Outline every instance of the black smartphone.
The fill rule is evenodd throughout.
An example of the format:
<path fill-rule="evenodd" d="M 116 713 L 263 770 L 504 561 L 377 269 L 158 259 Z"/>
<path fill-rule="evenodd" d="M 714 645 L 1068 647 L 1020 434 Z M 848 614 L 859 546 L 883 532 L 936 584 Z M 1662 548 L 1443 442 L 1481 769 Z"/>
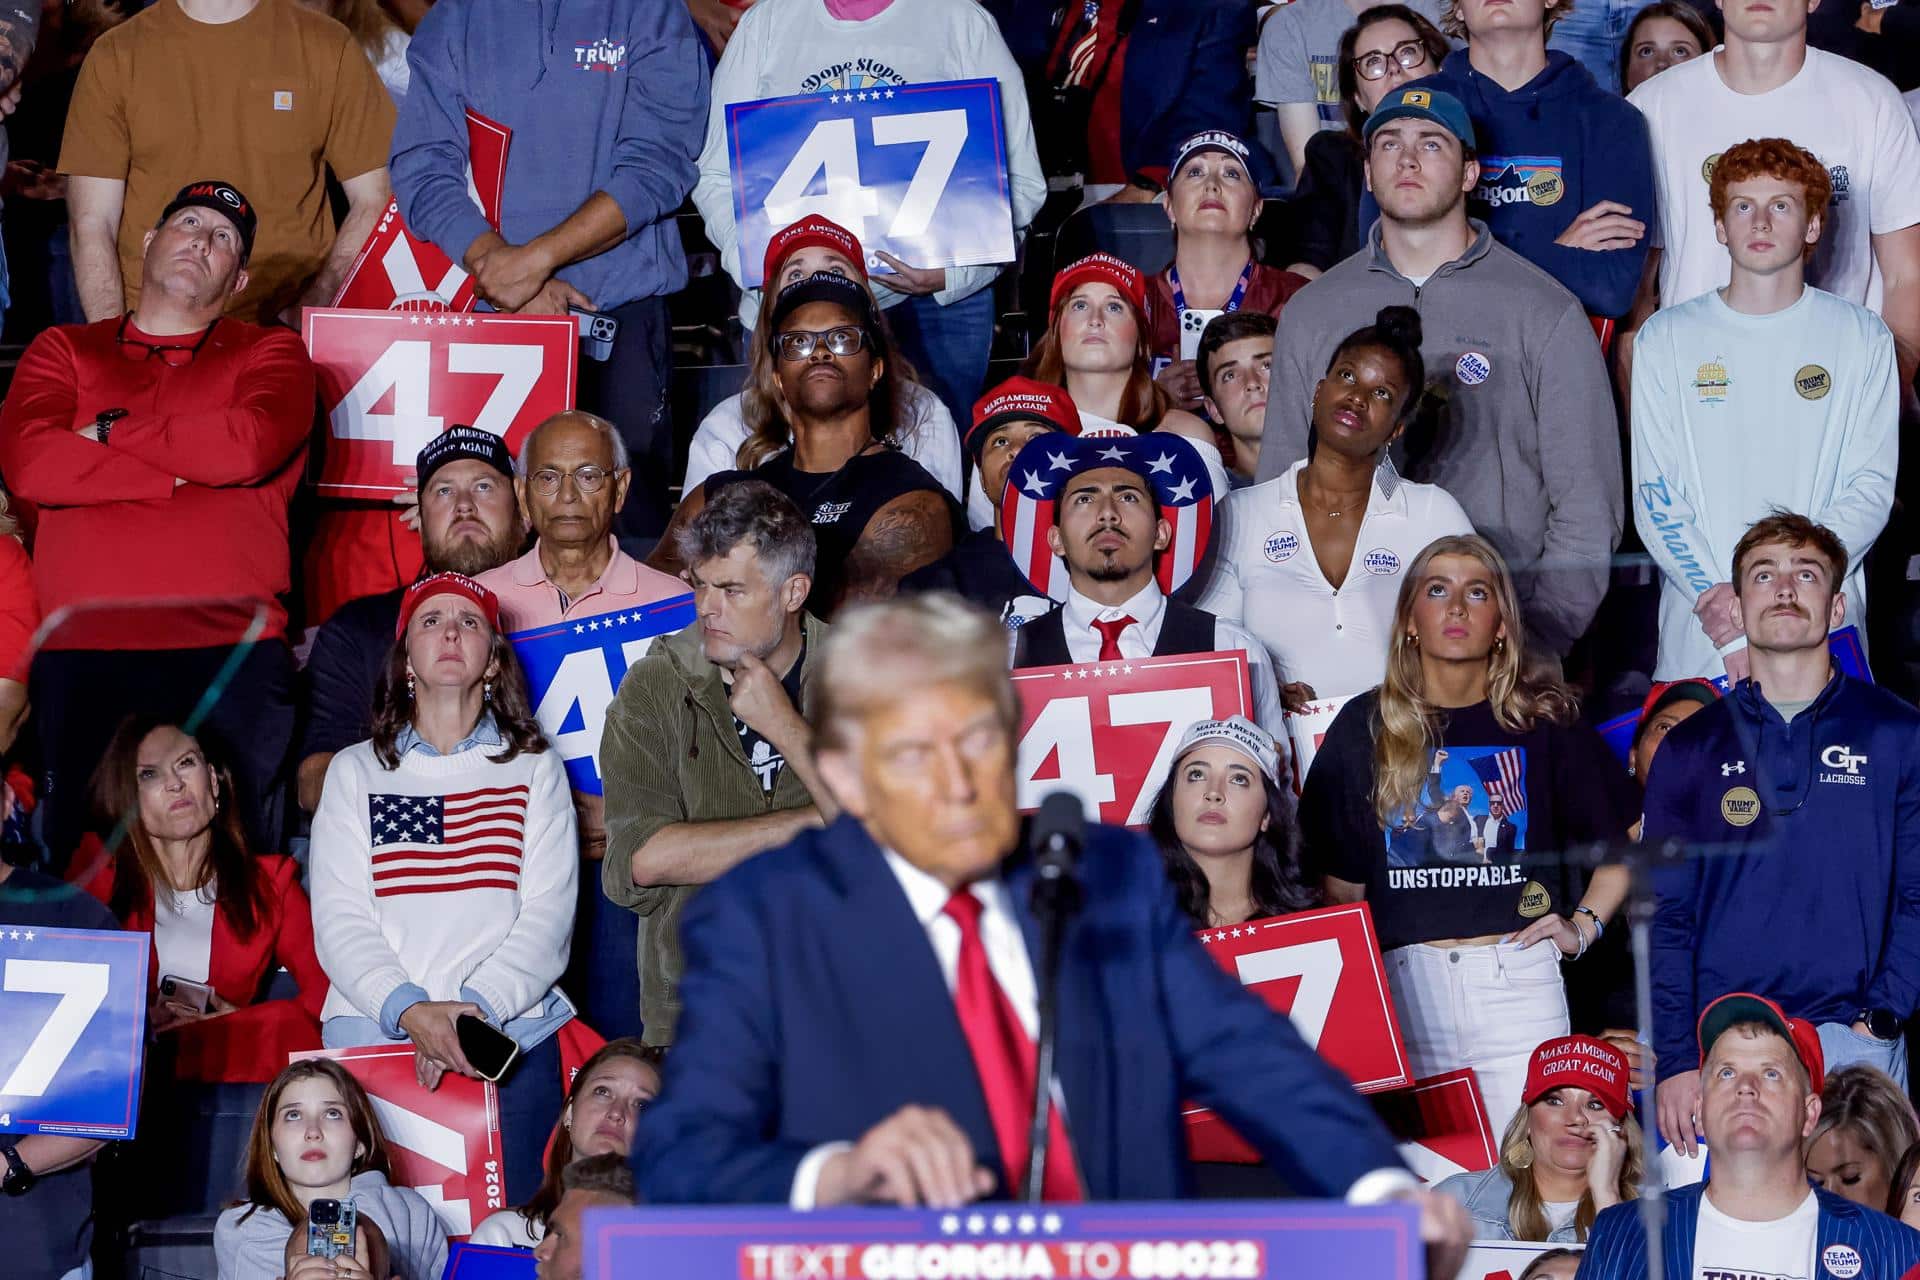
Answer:
<path fill-rule="evenodd" d="M 484 1020 L 469 1014 L 462 1014 L 456 1020 L 456 1033 L 463 1053 L 479 1075 L 490 1081 L 498 1082 L 519 1055 L 519 1047 L 513 1039 Z"/>

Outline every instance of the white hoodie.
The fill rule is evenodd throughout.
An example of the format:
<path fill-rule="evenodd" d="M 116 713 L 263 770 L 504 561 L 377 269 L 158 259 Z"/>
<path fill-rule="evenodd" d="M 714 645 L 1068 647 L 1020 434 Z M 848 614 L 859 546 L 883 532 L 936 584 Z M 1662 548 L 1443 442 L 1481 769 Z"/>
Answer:
<path fill-rule="evenodd" d="M 1745 646 L 1741 636 L 1718 652 L 1691 610 L 1704 590 L 1731 579 L 1733 549 L 1746 530 L 1775 507 L 1807 517 L 1835 532 L 1849 553 L 1845 620 L 1866 630 L 1863 560 L 1888 519 L 1898 454 L 1898 373 L 1892 336 L 1877 314 L 1810 286 L 1794 304 L 1769 316 L 1735 313 L 1715 290 L 1654 314 L 1635 338 L 1632 395 L 1632 469 L 1635 523 L 1662 576 L 1656 680 L 1721 676 L 1724 656 Z"/>
<path fill-rule="evenodd" d="M 375 1222 L 387 1238 L 394 1274 L 402 1280 L 440 1280 L 449 1252 L 446 1228 L 430 1204 L 413 1189 L 391 1186 L 384 1175 L 370 1170 L 351 1178 L 349 1198 L 359 1213 Z M 275 1280 L 285 1272 L 284 1252 L 292 1226 L 278 1209 L 242 1204 L 225 1210 L 217 1220 L 214 1237 L 218 1280 Z"/>

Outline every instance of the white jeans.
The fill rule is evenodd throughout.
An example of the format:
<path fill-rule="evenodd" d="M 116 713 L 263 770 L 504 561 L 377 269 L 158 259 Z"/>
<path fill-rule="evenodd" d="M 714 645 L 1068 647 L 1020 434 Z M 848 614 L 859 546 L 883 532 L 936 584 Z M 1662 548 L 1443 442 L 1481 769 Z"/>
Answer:
<path fill-rule="evenodd" d="M 1542 1041 L 1569 1033 L 1569 1017 L 1557 947 L 1546 940 L 1524 949 L 1508 944 L 1447 948 L 1418 944 L 1390 950 L 1384 957 L 1397 1018 L 1417 1079 L 1469 1067 L 1475 1072 L 1496 1141 L 1520 1103 L 1530 1055 Z"/>

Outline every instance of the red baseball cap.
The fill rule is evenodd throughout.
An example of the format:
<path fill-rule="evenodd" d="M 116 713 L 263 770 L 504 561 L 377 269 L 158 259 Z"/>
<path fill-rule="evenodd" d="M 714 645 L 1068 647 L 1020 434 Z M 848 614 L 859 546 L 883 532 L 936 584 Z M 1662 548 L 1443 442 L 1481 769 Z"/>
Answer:
<path fill-rule="evenodd" d="M 810 215 L 779 230 L 769 241 L 763 261 L 763 287 L 774 288 L 778 268 L 789 256 L 803 248 L 814 247 L 827 248 L 844 256 L 854 267 L 863 282 L 868 278 L 863 248 L 855 235 L 827 218 L 817 215 Z"/>
<path fill-rule="evenodd" d="M 1013 376 L 987 391 L 973 406 L 971 425 L 964 444 L 977 461 L 987 433 L 992 427 L 1010 420 L 1039 421 L 1058 431 L 1077 436 L 1082 428 L 1078 409 L 1064 388 L 1021 376 Z"/>
<path fill-rule="evenodd" d="M 1616 1120 L 1625 1115 L 1629 1105 L 1629 1069 L 1624 1055 L 1608 1043 L 1586 1035 L 1570 1035 L 1545 1041 L 1536 1048 L 1530 1060 L 1522 1097 L 1523 1104 L 1530 1105 L 1553 1090 L 1562 1087 L 1583 1088 L 1601 1101 L 1606 1110 Z"/>
<path fill-rule="evenodd" d="M 1775 1001 L 1751 993 L 1739 992 L 1724 995 L 1710 1003 L 1700 1014 L 1697 1030 L 1702 1066 L 1712 1045 L 1727 1028 L 1738 1023 L 1755 1022 L 1768 1026 L 1789 1042 L 1807 1072 L 1814 1092 L 1820 1091 L 1825 1077 L 1824 1055 L 1815 1025 L 1803 1019 L 1789 1017 Z"/>
<path fill-rule="evenodd" d="M 410 619 L 422 604 L 432 598 L 443 595 L 456 595 L 466 598 L 481 609 L 491 627 L 497 632 L 500 624 L 499 602 L 493 592 L 472 578 L 455 572 L 444 572 L 414 583 L 408 588 L 403 598 L 396 626 L 396 638 L 404 635 Z"/>
<path fill-rule="evenodd" d="M 1144 315 L 1146 308 L 1146 293 L 1145 278 L 1138 269 L 1116 256 L 1105 253 L 1094 253 L 1068 265 L 1057 273 L 1050 290 L 1049 311 L 1056 311 L 1064 299 L 1081 284 L 1093 281 L 1108 283 L 1129 300 L 1137 312 Z"/>

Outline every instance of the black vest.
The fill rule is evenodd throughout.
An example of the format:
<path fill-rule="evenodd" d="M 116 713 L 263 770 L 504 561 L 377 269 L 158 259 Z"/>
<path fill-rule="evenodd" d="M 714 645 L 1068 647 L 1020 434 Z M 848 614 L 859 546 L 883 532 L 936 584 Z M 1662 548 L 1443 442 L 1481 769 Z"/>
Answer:
<path fill-rule="evenodd" d="M 1215 615 L 1169 598 L 1166 603 L 1158 639 L 1152 657 L 1215 652 Z M 1074 662 L 1065 637 L 1063 608 L 1056 609 L 1020 627 L 1016 633 L 1015 667 L 1068 665 Z"/>

